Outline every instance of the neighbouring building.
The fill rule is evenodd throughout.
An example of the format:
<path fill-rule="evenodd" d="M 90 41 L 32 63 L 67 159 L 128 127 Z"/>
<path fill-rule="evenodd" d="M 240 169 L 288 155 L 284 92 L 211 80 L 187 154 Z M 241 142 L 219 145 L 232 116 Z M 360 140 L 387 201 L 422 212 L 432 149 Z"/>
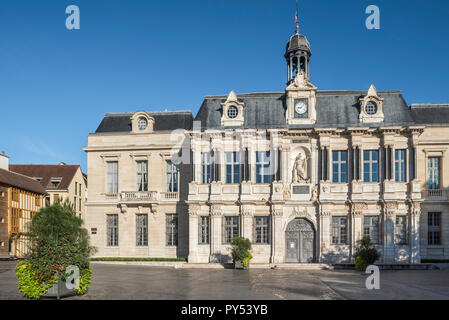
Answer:
<path fill-rule="evenodd" d="M 45 194 L 45 190 L 37 181 L 26 176 L 9 171 L 8 168 L 9 159 L 3 152 L 0 156 L 0 258 L 19 257 L 24 257 L 28 251 L 28 239 L 25 233 L 29 230 L 29 224 L 34 214 L 38 212 L 42 206 L 42 198 Z"/>
<path fill-rule="evenodd" d="M 98 248 L 97 256 L 146 257 L 187 257 L 190 263 L 200 263 L 229 261 L 230 240 L 237 235 L 249 238 L 253 244 L 253 263 L 315 262 L 331 263 L 353 261 L 357 240 L 369 235 L 381 254 L 381 262 L 416 263 L 423 259 L 449 259 L 449 104 L 407 104 L 400 91 L 377 91 L 373 85 L 366 91 L 321 91 L 310 82 L 311 47 L 305 36 L 300 34 L 298 29 L 287 43 L 285 54 L 287 69 L 287 84 L 284 92 L 276 92 L 206 96 L 194 120 L 190 112 L 146 112 L 106 114 L 95 133 L 89 134 L 87 152 L 89 189 L 86 220 L 93 244 Z"/>
<path fill-rule="evenodd" d="M 21 164 L 9 165 L 9 170 L 32 178 L 39 182 L 46 191 L 46 195 L 43 206 L 49 206 L 53 204 L 58 200 L 63 201 L 69 199 L 77 216 L 83 219 L 85 218 L 85 205 L 87 189 L 87 177 L 81 170 L 80 165 L 68 165 L 62 162 L 57 165 L 41 165 Z"/>

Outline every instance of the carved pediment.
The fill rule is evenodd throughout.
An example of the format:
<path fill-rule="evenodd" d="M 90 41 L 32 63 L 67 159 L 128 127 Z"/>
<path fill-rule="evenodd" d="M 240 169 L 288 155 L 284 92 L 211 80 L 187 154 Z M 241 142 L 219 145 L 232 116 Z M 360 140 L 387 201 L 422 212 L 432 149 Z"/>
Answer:
<path fill-rule="evenodd" d="M 317 90 L 317 87 L 310 82 L 306 74 L 301 70 L 300 71 L 296 76 L 294 80 L 286 89 L 286 91 L 311 90 Z"/>

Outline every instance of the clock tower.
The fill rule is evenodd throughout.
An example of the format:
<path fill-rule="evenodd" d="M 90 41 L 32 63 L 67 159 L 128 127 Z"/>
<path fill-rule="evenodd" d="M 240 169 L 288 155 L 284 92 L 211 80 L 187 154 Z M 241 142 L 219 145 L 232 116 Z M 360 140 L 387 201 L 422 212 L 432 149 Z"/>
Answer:
<path fill-rule="evenodd" d="M 287 79 L 286 98 L 287 110 L 286 117 L 288 125 L 314 124 L 316 121 L 316 94 L 317 88 L 310 81 L 310 59 L 311 55 L 310 45 L 306 37 L 299 33 L 299 24 L 296 18 L 296 32 L 287 43 L 286 52 L 284 56 L 287 62 Z"/>

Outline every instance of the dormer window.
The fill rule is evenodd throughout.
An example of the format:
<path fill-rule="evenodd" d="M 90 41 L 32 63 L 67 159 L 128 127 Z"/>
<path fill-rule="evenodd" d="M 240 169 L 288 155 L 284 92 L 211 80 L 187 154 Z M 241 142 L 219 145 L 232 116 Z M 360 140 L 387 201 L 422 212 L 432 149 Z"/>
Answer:
<path fill-rule="evenodd" d="M 155 122 L 154 118 L 149 115 L 148 113 L 141 111 L 139 111 L 134 114 L 131 118 L 132 126 L 132 131 L 139 134 L 146 133 L 152 133 L 154 128 L 154 122 Z"/>
<path fill-rule="evenodd" d="M 371 101 L 370 101 L 366 104 L 365 109 L 365 110 L 368 115 L 373 115 L 377 113 L 377 104 L 375 102 Z"/>
<path fill-rule="evenodd" d="M 238 114 L 238 110 L 237 107 L 233 106 L 230 106 L 228 109 L 227 113 L 228 117 L 228 118 L 232 119 L 236 118 Z"/>
<path fill-rule="evenodd" d="M 359 119 L 361 123 L 378 123 L 384 121 L 383 104 L 384 99 L 380 97 L 377 93 L 376 88 L 372 85 L 371 85 L 366 96 L 359 98 L 360 110 Z"/>
<path fill-rule="evenodd" d="M 235 127 L 243 125 L 244 121 L 244 109 L 245 105 L 243 102 L 239 101 L 234 91 L 231 91 L 227 98 L 227 100 L 223 103 L 221 103 L 222 107 L 222 117 L 221 122 L 222 126 L 227 127 Z"/>
<path fill-rule="evenodd" d="M 144 131 L 147 127 L 148 126 L 148 122 L 146 118 L 141 117 L 140 119 L 139 117 L 138 124 L 138 128 L 140 131 Z"/>
<path fill-rule="evenodd" d="M 48 185 L 49 188 L 56 188 L 54 189 L 58 188 L 62 180 L 62 178 L 58 177 L 52 177 L 49 182 Z"/>

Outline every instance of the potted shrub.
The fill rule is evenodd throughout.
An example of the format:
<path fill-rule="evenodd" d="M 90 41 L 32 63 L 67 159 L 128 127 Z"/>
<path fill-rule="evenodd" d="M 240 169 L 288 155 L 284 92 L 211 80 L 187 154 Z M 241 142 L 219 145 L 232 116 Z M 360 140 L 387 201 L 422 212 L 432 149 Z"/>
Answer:
<path fill-rule="evenodd" d="M 360 240 L 358 241 L 358 245 L 356 249 L 355 255 L 355 268 L 361 271 L 365 271 L 368 266 L 373 264 L 379 259 L 380 255 L 376 248 L 372 242 L 369 236 L 365 236 Z"/>
<path fill-rule="evenodd" d="M 89 244 L 88 231 L 82 227 L 83 221 L 74 214 L 71 203 L 67 201 L 63 203 L 59 202 L 49 207 L 43 208 L 34 216 L 30 224 L 28 235 L 30 239 L 29 254 L 27 258 L 19 263 L 16 268 L 16 273 L 18 280 L 18 288 L 27 298 L 38 299 L 43 296 L 50 297 L 58 297 L 85 293 L 90 285 L 91 271 L 89 257 L 94 250 Z M 79 287 L 71 289 L 76 282 Z M 73 284 L 68 286 L 67 280 Z"/>
<path fill-rule="evenodd" d="M 250 252 L 251 248 L 251 243 L 248 239 L 241 237 L 233 237 L 231 244 L 231 253 L 233 264 L 236 269 L 248 269 L 249 264 L 252 257 Z"/>

